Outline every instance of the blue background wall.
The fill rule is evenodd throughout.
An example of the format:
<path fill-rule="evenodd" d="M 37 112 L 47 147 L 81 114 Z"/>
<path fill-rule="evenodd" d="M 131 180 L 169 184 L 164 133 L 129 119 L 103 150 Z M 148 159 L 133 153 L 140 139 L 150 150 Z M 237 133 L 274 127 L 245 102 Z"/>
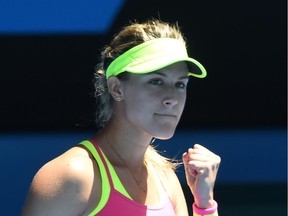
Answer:
<path fill-rule="evenodd" d="M 286 4 L 285 0 L 239 1 L 164 1 L 157 1 L 148 0 L 144 2 L 126 0 L 92 1 L 56 1 L 31 0 L 25 1 L 15 0 L 13 1 L 0 1 L 0 118 L 0 139 L 2 172 L 0 180 L 2 185 L 0 203 L 1 215 L 19 215 L 30 183 L 35 172 L 46 162 L 96 132 L 93 120 L 95 108 L 91 77 L 101 49 L 120 28 L 131 20 L 144 20 L 151 17 L 159 17 L 166 21 L 174 22 L 178 21 L 187 39 L 190 54 L 204 64 L 208 72 L 208 77 L 203 80 L 191 79 L 188 91 L 189 95 L 184 113 L 174 138 L 166 141 L 156 141 L 159 149 L 169 156 L 179 156 L 191 145 L 197 142 L 204 145 L 221 155 L 222 161 L 215 190 L 215 196 L 220 205 L 220 215 L 286 215 L 287 149 L 287 61 L 287 37 Z M 179 168 L 178 174 L 189 204 L 193 201 L 191 195 L 186 187 L 182 168 Z"/>
<path fill-rule="evenodd" d="M 221 215 L 251 215 L 255 214 L 268 215 L 285 215 L 286 209 L 286 191 L 285 189 L 287 172 L 286 155 L 287 151 L 285 130 L 225 130 L 218 131 L 212 130 L 201 130 L 199 131 L 178 131 L 172 139 L 164 141 L 156 140 L 157 149 L 166 155 L 180 159 L 183 152 L 195 143 L 200 143 L 220 155 L 222 159 L 221 168 L 218 174 L 217 183 L 215 187 L 215 196 L 220 205 L 220 209 Z M 19 215 L 29 186 L 34 175 L 40 167 L 50 160 L 62 153 L 79 142 L 92 136 L 95 132 L 89 131 L 88 132 L 60 133 L 43 132 L 41 133 L 9 133 L 0 135 L 1 151 L 0 163 L 3 165 L 1 174 L 2 194 L 0 206 L 3 215 Z M 184 172 L 181 166 L 177 172 L 184 189 L 186 188 Z M 188 198 L 192 196 L 186 190 Z M 188 201 L 192 203 L 191 198 Z"/>

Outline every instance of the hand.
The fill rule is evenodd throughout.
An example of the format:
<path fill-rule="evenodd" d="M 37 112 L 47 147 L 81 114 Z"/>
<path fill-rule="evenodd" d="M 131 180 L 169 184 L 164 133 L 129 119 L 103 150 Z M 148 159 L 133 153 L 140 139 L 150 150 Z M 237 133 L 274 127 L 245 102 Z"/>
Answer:
<path fill-rule="evenodd" d="M 187 183 L 194 197 L 195 203 L 198 208 L 208 208 L 212 207 L 214 202 L 213 191 L 214 186 L 218 170 L 221 160 L 219 156 L 210 151 L 206 148 L 196 143 L 193 148 L 189 148 L 187 152 L 184 153 L 182 158 L 183 160 L 185 171 Z"/>

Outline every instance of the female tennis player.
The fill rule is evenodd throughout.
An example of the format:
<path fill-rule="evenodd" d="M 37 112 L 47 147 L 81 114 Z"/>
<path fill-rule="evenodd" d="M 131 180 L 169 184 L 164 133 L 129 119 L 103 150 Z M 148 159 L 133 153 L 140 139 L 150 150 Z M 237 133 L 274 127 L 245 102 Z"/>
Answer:
<path fill-rule="evenodd" d="M 188 56 L 184 38 L 178 26 L 164 22 L 160 20 L 153 19 L 140 23 L 134 22 L 123 28 L 103 50 L 100 63 L 96 66 L 95 77 L 95 94 L 98 105 L 97 124 L 102 128 L 94 135 L 46 164 L 38 171 L 33 180 L 23 209 L 22 216 L 91 216 L 95 215 L 100 216 L 120 215 L 131 216 L 188 216 L 188 208 L 192 208 L 194 215 L 217 216 L 217 203 L 214 199 L 213 191 L 218 169 L 220 164 L 220 157 L 201 145 L 191 143 L 191 147 L 183 155 L 183 163 L 185 168 L 187 183 L 194 197 L 194 203 L 186 203 L 180 183 L 174 171 L 179 164 L 168 158 L 163 157 L 153 147 L 152 143 L 154 139 L 166 140 L 173 136 L 185 105 L 187 84 L 190 78 L 203 78 L 207 75 L 205 68 L 196 60 Z"/>

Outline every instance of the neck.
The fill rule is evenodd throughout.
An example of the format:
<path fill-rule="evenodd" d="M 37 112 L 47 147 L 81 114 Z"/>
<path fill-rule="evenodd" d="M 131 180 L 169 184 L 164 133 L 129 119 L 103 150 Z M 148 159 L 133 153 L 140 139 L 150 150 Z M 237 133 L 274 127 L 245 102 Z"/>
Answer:
<path fill-rule="evenodd" d="M 116 167 L 129 171 L 129 174 L 135 182 L 140 190 L 146 195 L 147 189 L 147 177 L 148 173 L 145 160 L 144 158 L 147 147 L 136 143 L 134 143 L 134 148 L 129 144 L 124 143 L 126 142 L 121 143 L 115 139 L 112 144 L 112 136 L 109 137 L 103 132 L 98 135 L 101 136 L 102 140 L 101 144 L 103 145 L 106 155 L 109 159 L 112 164 Z"/>
<path fill-rule="evenodd" d="M 101 146 L 103 148 L 107 150 L 107 140 L 111 146 L 112 145 L 114 149 L 125 161 L 129 167 L 133 168 L 134 167 L 143 165 L 146 151 L 151 142 L 152 138 L 151 136 L 143 133 L 138 132 L 133 129 L 126 129 L 129 127 L 124 126 L 120 128 L 118 124 L 114 125 L 113 122 L 109 122 L 104 129 L 101 130 L 96 137 L 100 138 L 100 142 L 98 142 Z M 102 137 L 106 137 L 106 140 Z"/>

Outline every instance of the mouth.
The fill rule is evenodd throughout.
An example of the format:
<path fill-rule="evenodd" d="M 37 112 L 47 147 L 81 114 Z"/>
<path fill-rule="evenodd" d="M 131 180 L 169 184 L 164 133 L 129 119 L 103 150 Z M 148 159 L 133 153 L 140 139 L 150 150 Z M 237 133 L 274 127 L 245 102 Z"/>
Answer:
<path fill-rule="evenodd" d="M 165 113 L 155 113 L 154 115 L 158 116 L 169 117 L 177 118 L 177 115 L 173 114 Z"/>

